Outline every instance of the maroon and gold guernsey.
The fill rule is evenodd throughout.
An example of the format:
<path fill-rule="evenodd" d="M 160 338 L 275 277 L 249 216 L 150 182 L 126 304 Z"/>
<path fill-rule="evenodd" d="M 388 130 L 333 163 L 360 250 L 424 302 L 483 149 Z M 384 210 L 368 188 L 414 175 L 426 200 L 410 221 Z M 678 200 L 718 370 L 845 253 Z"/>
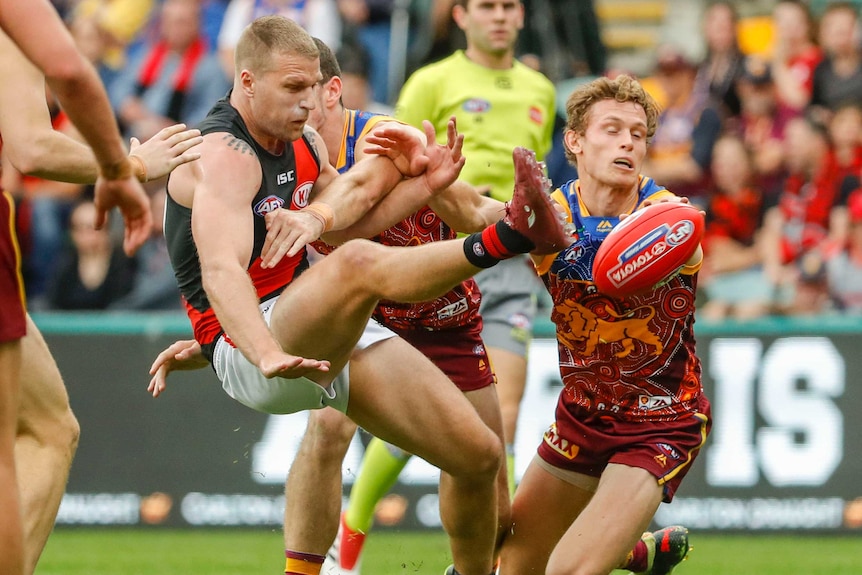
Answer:
<path fill-rule="evenodd" d="M 372 316 L 379 322 L 396 331 L 423 330 L 440 330 L 466 326 L 477 320 L 481 294 L 473 278 L 463 282 L 442 296 L 430 301 L 412 304 L 381 300 Z M 385 245 L 396 246 L 415 246 L 431 242 L 456 238 L 457 234 L 431 209 L 426 206 L 407 218 L 371 239 Z M 355 164 L 355 146 L 372 127 L 382 121 L 397 121 L 386 116 L 358 110 L 345 110 L 342 145 L 338 155 L 337 169 L 342 174 Z M 336 248 L 317 241 L 313 246 L 322 253 L 329 253 Z"/>
<path fill-rule="evenodd" d="M 570 182 L 552 194 L 554 199 L 567 208 L 569 219 L 576 229 L 577 240 L 564 251 L 544 258 L 537 268 L 553 299 L 552 319 L 556 326 L 560 367 L 564 388 L 558 401 L 558 425 L 565 420 L 559 414 L 572 406 L 629 421 L 657 421 L 677 419 L 698 411 L 699 399 L 703 392 L 701 384 L 701 364 L 695 353 L 694 320 L 696 281 L 700 263 L 683 269 L 664 284 L 647 293 L 623 298 L 615 298 L 598 291 L 592 280 L 592 265 L 595 254 L 605 237 L 620 222 L 618 217 L 592 217 L 580 199 L 578 182 Z M 637 205 L 648 199 L 654 200 L 673 195 L 647 177 L 641 177 Z"/>
<path fill-rule="evenodd" d="M 293 257 L 284 257 L 275 268 L 261 268 L 261 254 L 266 235 L 265 214 L 280 208 L 299 209 L 307 205 L 310 192 L 320 173 L 319 161 L 309 142 L 304 137 L 287 145 L 283 153 L 278 156 L 271 154 L 254 140 L 236 109 L 225 98 L 218 102 L 198 127 L 203 134 L 226 132 L 245 142 L 254 149 L 262 169 L 261 187 L 249 205 L 254 221 L 254 243 L 247 270 L 260 301 L 264 301 L 278 295 L 300 273 L 309 266 L 305 248 Z M 191 210 L 173 201 L 168 187 L 164 230 L 173 268 L 192 325 L 195 338 L 201 345 L 204 353 L 211 361 L 214 344 L 223 331 L 203 288 L 200 265 L 191 230 Z"/>

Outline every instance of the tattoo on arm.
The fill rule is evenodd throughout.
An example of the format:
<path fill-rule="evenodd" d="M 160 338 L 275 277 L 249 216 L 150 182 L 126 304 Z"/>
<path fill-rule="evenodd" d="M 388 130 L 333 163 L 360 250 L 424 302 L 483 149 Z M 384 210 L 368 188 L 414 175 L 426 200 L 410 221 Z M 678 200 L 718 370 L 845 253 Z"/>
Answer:
<path fill-rule="evenodd" d="M 224 136 L 223 140 L 227 143 L 228 147 L 241 153 L 242 154 L 248 154 L 253 156 L 257 156 L 256 155 L 252 147 L 246 142 L 230 134 Z"/>
<path fill-rule="evenodd" d="M 308 129 L 304 129 L 304 135 L 306 139 L 307 139 L 315 154 L 319 159 L 320 153 L 317 144 L 316 139 L 315 132 Z"/>

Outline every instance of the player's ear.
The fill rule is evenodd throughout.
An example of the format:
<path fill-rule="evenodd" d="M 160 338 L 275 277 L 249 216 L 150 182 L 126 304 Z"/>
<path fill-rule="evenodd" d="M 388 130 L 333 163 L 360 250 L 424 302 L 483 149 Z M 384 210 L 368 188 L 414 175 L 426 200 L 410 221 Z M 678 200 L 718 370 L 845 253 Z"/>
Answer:
<path fill-rule="evenodd" d="M 580 134 L 579 134 L 573 130 L 565 130 L 563 137 L 563 141 L 566 148 L 572 153 L 577 155 L 582 152 L 581 139 Z"/>
<path fill-rule="evenodd" d="M 342 96 L 343 90 L 343 84 L 342 79 L 338 76 L 333 76 L 325 86 L 327 93 L 325 98 L 327 105 L 333 104 L 339 102 Z"/>

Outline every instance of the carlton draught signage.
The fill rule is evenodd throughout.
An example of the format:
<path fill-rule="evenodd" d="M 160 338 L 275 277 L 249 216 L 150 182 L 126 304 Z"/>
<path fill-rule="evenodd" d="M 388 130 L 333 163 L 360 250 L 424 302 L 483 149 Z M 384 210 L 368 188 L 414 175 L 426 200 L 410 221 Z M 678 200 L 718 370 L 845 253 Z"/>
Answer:
<path fill-rule="evenodd" d="M 126 319 L 121 329 L 106 320 L 92 320 L 71 330 L 67 317 L 60 321 L 38 317 L 67 384 L 71 402 L 83 428 L 80 444 L 58 521 L 59 525 L 278 526 L 282 522 L 284 481 L 298 448 L 308 415 L 268 416 L 243 407 L 226 396 L 210 369 L 172 374 L 166 394 L 155 400 L 146 393 L 149 365 L 158 352 L 176 339 L 188 337 L 185 317 L 162 326 L 150 319 Z M 793 531 L 797 530 L 862 532 L 862 396 L 862 322 L 842 318 L 828 322 L 761 322 L 742 326 L 697 324 L 698 348 L 703 361 L 703 380 L 713 404 L 713 433 L 671 505 L 661 505 L 655 521 L 660 524 L 680 523 L 700 530 Z M 531 345 L 529 375 L 516 442 L 516 475 L 521 476 L 552 419 L 561 384 L 557 367 L 556 345 L 545 325 Z M 436 469 L 414 457 L 391 494 L 378 509 L 379 528 L 439 528 Z M 354 480 L 368 439 L 360 433 L 353 440 L 342 468 L 346 494 Z M 96 350 L 112 350 L 94 363 Z"/>

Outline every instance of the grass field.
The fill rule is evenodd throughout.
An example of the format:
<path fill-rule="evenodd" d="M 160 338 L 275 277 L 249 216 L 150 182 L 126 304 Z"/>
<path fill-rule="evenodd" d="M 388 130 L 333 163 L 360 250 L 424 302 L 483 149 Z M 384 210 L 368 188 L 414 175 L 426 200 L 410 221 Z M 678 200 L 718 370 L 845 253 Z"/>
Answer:
<path fill-rule="evenodd" d="M 273 575 L 283 572 L 284 565 L 280 532 L 274 531 L 236 531 L 210 530 L 194 531 L 65 529 L 56 530 L 49 542 L 36 573 L 43 575 Z M 676 575 L 862 575 L 862 537 L 741 536 L 718 536 L 693 533 L 691 541 L 693 548 L 690 558 L 674 571 Z M 447 542 L 443 534 L 378 532 L 369 538 L 363 565 L 363 575 L 442 574 L 449 562 Z"/>

